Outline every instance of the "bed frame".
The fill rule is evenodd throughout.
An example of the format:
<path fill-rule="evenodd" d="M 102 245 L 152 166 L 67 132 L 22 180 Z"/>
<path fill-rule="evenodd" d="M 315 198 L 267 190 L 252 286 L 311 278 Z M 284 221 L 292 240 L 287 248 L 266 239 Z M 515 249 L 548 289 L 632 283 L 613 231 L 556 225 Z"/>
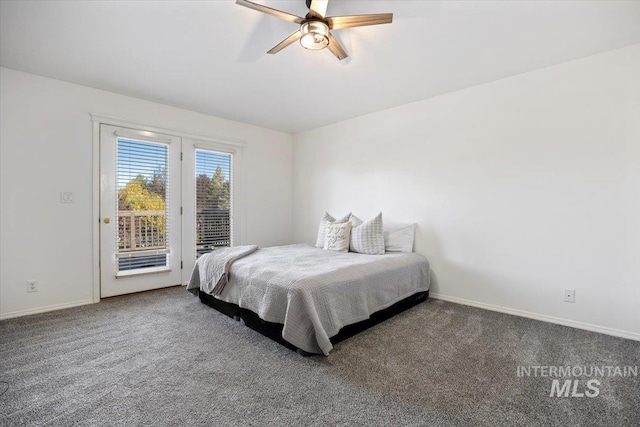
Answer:
<path fill-rule="evenodd" d="M 242 320 L 246 326 L 296 352 L 301 355 L 306 356 L 314 355 L 296 347 L 282 338 L 283 324 L 264 321 L 255 313 L 247 309 L 242 308 L 235 304 L 225 302 L 214 297 L 204 292 L 199 291 L 199 297 L 201 302 L 238 321 Z M 330 338 L 331 343 L 334 345 L 390 318 L 428 299 L 429 291 L 415 293 L 385 309 L 373 313 L 370 318 L 350 325 L 345 326 L 334 336 Z"/>

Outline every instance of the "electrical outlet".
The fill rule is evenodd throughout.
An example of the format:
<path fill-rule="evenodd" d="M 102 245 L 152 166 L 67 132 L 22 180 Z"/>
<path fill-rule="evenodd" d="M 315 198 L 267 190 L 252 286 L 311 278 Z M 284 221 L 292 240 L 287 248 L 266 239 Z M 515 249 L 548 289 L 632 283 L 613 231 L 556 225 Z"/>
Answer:
<path fill-rule="evenodd" d="M 573 289 L 565 289 L 564 294 L 564 301 L 567 302 L 574 303 L 575 301 L 575 290 Z"/>
<path fill-rule="evenodd" d="M 37 282 L 36 280 L 28 280 L 27 283 L 27 291 L 28 293 L 32 292 L 36 292 L 38 291 Z"/>

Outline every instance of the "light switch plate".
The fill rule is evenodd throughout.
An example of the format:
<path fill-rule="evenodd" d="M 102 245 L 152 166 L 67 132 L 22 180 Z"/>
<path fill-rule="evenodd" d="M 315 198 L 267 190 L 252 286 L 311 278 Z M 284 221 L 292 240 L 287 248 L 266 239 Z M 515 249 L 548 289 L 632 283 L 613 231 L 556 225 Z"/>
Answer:
<path fill-rule="evenodd" d="M 60 203 L 74 203 L 74 193 L 72 192 L 61 192 L 60 195 Z"/>

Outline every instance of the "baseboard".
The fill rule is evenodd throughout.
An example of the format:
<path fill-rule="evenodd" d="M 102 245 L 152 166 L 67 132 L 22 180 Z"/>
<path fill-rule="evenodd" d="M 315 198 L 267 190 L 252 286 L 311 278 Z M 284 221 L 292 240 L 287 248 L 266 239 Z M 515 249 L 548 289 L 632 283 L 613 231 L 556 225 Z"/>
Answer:
<path fill-rule="evenodd" d="M 429 293 L 430 298 L 437 299 L 454 303 L 471 306 L 479 308 L 532 319 L 595 332 L 604 334 L 633 340 L 640 341 L 640 333 L 615 329 L 571 320 L 514 309 L 461 298 L 434 293 Z"/>
<path fill-rule="evenodd" d="M 30 309 L 23 310 L 0 314 L 0 320 L 18 317 L 35 314 L 68 308 L 84 305 L 90 304 L 94 303 L 93 299 L 87 299 L 68 303 L 58 304 L 41 307 Z"/>
<path fill-rule="evenodd" d="M 446 295 L 430 292 L 429 297 L 431 298 L 503 313 L 566 326 L 633 340 L 640 341 L 640 333 L 616 329 L 545 315 L 525 311 L 471 300 Z M 91 299 L 77 301 L 35 308 L 0 314 L 0 320 L 18 317 L 57 310 L 91 304 L 95 302 Z"/>

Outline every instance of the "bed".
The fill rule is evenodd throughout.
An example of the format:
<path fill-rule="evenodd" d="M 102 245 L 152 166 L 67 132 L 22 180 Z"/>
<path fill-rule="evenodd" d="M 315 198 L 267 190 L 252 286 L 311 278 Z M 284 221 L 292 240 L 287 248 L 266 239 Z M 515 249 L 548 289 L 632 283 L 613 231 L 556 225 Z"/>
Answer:
<path fill-rule="evenodd" d="M 329 354 L 334 344 L 417 304 L 427 299 L 430 281 L 429 264 L 424 256 L 414 253 L 387 253 L 383 255 L 370 255 L 329 251 L 306 244 L 262 248 L 232 263 L 229 272 L 229 280 L 221 293 L 215 297 L 197 289 L 201 301 L 227 315 L 244 321 L 247 326 L 303 354 Z M 189 288 L 200 288 L 196 267 Z"/>

